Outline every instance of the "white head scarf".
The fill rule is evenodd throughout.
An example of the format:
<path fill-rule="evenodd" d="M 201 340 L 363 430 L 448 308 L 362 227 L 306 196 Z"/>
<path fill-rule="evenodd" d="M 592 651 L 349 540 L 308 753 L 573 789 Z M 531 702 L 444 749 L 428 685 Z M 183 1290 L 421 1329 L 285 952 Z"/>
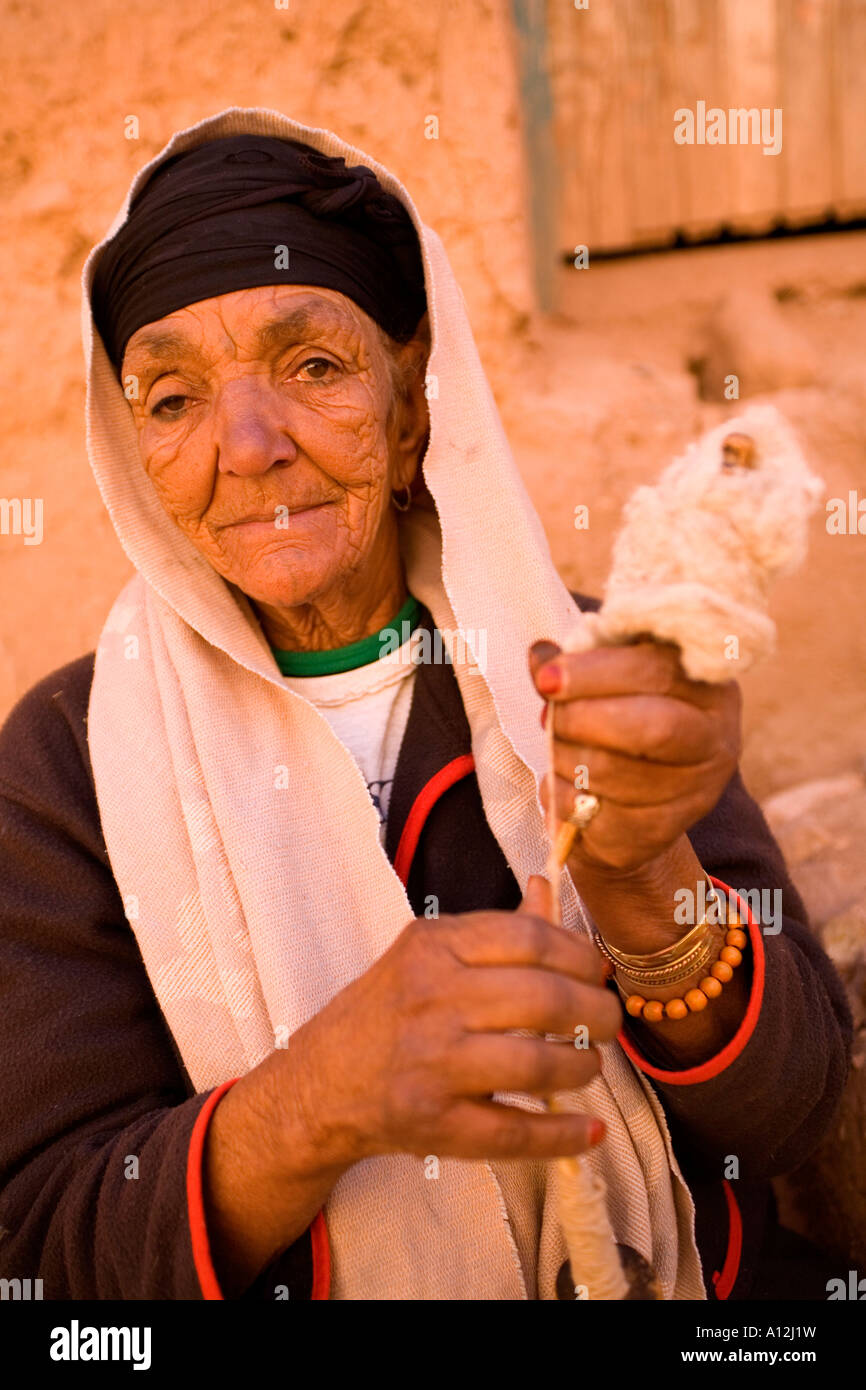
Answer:
<path fill-rule="evenodd" d="M 137 571 L 112 608 L 99 643 L 89 714 L 89 741 L 101 818 L 111 864 L 159 1004 L 198 1091 L 248 1071 L 383 954 L 414 914 L 380 842 L 378 817 L 354 759 L 313 705 L 286 687 L 248 600 L 215 572 L 165 513 L 142 465 L 130 408 L 94 326 L 88 298 L 102 242 L 84 266 L 82 327 L 88 374 L 87 441 L 92 467 L 121 544 Z M 437 234 L 422 223 L 406 189 L 381 163 L 326 130 L 310 128 L 271 110 L 230 108 L 179 133 L 136 176 L 108 237 L 124 222 L 131 197 L 164 159 L 211 139 L 245 133 L 292 138 L 371 169 L 409 211 L 422 245 L 432 338 L 427 377 L 431 431 L 422 470 L 436 511 L 415 507 L 399 519 L 408 586 L 444 633 L 464 633 L 452 649 L 487 819 L 521 887 L 545 867 L 546 839 L 538 789 L 546 755 L 526 648 L 541 636 L 563 643 L 575 626 L 574 603 L 555 570 L 542 528 L 514 463 L 469 326 L 464 299 Z M 544 1164 L 502 1164 L 442 1159 L 434 1181 L 417 1156 L 389 1155 L 359 1162 L 341 1178 L 326 1203 L 334 1298 L 497 1299 L 555 1297 L 555 1277 L 566 1255 Z M 704 1298 L 690 1196 L 673 1157 L 662 1108 L 616 1043 L 603 1047 L 603 1073 L 575 1097 L 575 1105 L 605 1119 L 609 1136 L 589 1160 L 606 1181 L 613 1231 L 653 1264 L 667 1298 Z M 564 925 L 586 931 L 586 918 L 568 873 L 562 875 Z M 488 635 L 483 673 L 475 662 L 470 642 L 482 630 Z M 346 1067 L 352 1067 L 352 1039 L 346 1038 Z"/>

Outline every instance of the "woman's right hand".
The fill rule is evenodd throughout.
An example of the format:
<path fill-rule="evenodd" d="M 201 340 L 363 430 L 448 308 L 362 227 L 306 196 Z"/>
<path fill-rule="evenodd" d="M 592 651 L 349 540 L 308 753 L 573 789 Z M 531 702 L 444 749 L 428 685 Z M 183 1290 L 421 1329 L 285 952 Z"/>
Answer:
<path fill-rule="evenodd" d="M 576 1154 L 603 1136 L 603 1126 L 589 1115 L 534 1113 L 492 1101 L 493 1092 L 512 1091 L 544 1096 L 585 1084 L 600 1071 L 595 1043 L 614 1038 L 622 1022 L 618 999 L 604 987 L 602 956 L 587 939 L 550 924 L 550 885 L 536 876 L 517 912 L 488 911 L 412 921 L 378 961 L 290 1037 L 287 1050 L 277 1049 L 233 1085 L 217 1105 L 206 1131 L 202 1179 L 210 1249 L 226 1296 L 239 1296 L 263 1268 L 307 1229 L 343 1172 L 364 1157 L 391 1152 L 471 1159 L 551 1157 Z M 575 1037 L 577 1028 L 585 1028 L 588 1046 L 510 1035 L 511 1029 Z"/>
<path fill-rule="evenodd" d="M 492 1101 L 493 1092 L 521 1092 L 543 1097 L 587 1084 L 601 1069 L 594 1044 L 615 1038 L 623 1018 L 617 998 L 605 988 L 603 959 L 591 942 L 546 920 L 550 900 L 547 880 L 535 877 L 518 911 L 483 911 L 411 921 L 386 953 L 289 1039 L 284 1075 L 291 1090 L 291 1114 L 302 1118 L 311 1151 L 320 1154 L 324 1166 L 342 1169 L 370 1155 L 399 1152 L 469 1159 L 545 1158 L 578 1153 L 603 1137 L 602 1123 L 583 1113 L 538 1114 Z M 566 1043 L 511 1035 L 516 1028 L 566 1036 Z"/>

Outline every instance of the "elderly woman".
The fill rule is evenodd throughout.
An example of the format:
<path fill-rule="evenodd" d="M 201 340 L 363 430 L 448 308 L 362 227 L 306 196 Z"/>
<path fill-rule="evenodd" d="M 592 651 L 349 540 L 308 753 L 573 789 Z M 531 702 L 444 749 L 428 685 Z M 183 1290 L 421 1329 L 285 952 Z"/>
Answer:
<path fill-rule="evenodd" d="M 738 689 L 686 680 L 673 649 L 649 643 L 570 656 L 559 650 L 579 611 L 557 574 L 509 453 L 445 253 L 396 178 L 335 137 L 268 112 L 231 110 L 181 133 L 135 178 L 129 201 L 85 268 L 89 456 L 108 511 L 136 573 L 112 609 L 97 650 L 41 681 L 9 716 L 0 744 L 0 932 L 3 982 L 2 1275 L 42 1278 L 45 1298 L 541 1299 L 576 1296 L 582 1271 L 568 1267 L 549 1160 L 579 1152 L 604 1180 L 614 1237 L 643 1256 L 667 1299 L 823 1296 L 803 1247 L 786 1247 L 788 1285 L 771 1271 L 782 1240 L 768 1204 L 768 1177 L 797 1165 L 818 1142 L 837 1105 L 846 1070 L 851 1024 L 835 972 L 814 941 L 778 850 L 738 774 Z M 563 926 L 548 920 L 542 696 L 553 711 L 558 818 L 572 816 L 578 768 L 598 799 L 561 876 Z M 782 890 L 783 917 L 726 938 L 704 910 L 708 880 L 733 890 Z M 681 1017 L 666 1005 L 705 984 L 704 1006 Z M 650 1007 L 634 1017 L 619 1004 L 637 980 Z M 675 910 L 685 891 L 697 907 L 687 926 Z M 617 965 L 612 979 L 591 933 Z"/>

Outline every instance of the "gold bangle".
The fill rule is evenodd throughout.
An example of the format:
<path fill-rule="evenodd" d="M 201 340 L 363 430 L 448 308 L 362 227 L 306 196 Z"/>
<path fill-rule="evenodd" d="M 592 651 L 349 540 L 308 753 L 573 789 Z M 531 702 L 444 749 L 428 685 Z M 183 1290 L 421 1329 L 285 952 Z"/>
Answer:
<path fill-rule="evenodd" d="M 716 956 L 721 943 L 720 936 L 713 928 L 707 927 L 705 936 L 692 950 L 678 960 L 664 967 L 641 970 L 634 968 L 627 970 L 621 967 L 616 967 L 617 975 L 621 975 L 632 984 L 651 988 L 663 987 L 678 983 L 707 966 Z"/>
<path fill-rule="evenodd" d="M 625 973 L 632 974 L 637 971 L 638 979 L 643 971 L 659 969 L 677 964 L 704 943 L 712 927 L 707 918 L 711 907 L 720 912 L 721 900 L 711 886 L 703 918 L 683 936 L 673 943 L 657 952 L 646 954 L 631 954 L 620 951 L 613 947 L 596 933 L 597 943 L 610 961 Z"/>

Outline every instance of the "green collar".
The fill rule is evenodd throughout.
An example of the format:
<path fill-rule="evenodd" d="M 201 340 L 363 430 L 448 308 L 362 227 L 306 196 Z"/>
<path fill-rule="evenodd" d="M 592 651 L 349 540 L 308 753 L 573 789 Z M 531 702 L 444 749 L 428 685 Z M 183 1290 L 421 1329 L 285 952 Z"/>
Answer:
<path fill-rule="evenodd" d="M 340 673 L 372 663 L 401 645 L 418 623 L 420 616 L 420 604 L 411 594 L 395 617 L 379 631 L 346 646 L 334 649 L 314 651 L 298 651 L 273 648 L 273 654 L 282 675 L 303 677 L 322 676 Z M 399 641 L 394 642 L 394 629 L 398 630 Z"/>

